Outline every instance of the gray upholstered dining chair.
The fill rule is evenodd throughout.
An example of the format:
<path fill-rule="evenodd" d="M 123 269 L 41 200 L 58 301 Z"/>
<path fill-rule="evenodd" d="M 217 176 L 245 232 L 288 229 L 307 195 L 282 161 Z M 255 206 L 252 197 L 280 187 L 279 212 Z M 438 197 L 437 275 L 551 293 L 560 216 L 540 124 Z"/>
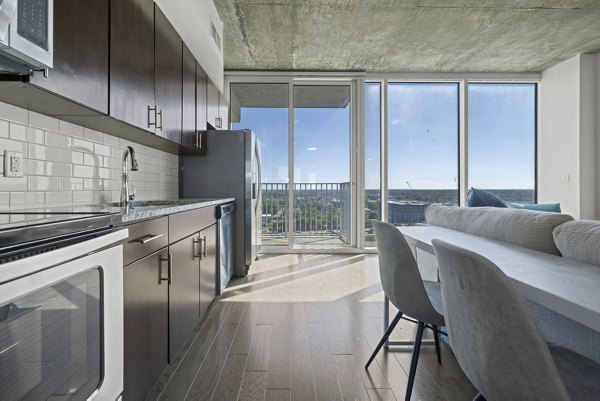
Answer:
<path fill-rule="evenodd" d="M 405 315 L 417 320 L 417 330 L 405 398 L 406 401 L 410 400 L 419 356 L 423 333 L 426 327 L 431 328 L 434 333 L 437 355 L 440 362 L 439 327 L 445 325 L 441 302 L 440 286 L 438 282 L 423 281 L 420 275 L 416 261 L 406 240 L 398 228 L 390 224 L 375 220 L 371 220 L 374 228 L 378 248 L 379 268 L 381 281 L 385 295 L 389 300 L 399 311 L 390 324 L 366 365 L 367 369 L 398 323 Z"/>
<path fill-rule="evenodd" d="M 509 278 L 492 262 L 473 252 L 439 240 L 433 240 L 440 273 L 447 325 L 453 350 L 460 366 L 480 393 L 474 400 L 502 401 L 507 400 L 539 401 L 600 400 L 600 365 L 580 355 L 561 347 L 546 344 L 524 300 Z"/>

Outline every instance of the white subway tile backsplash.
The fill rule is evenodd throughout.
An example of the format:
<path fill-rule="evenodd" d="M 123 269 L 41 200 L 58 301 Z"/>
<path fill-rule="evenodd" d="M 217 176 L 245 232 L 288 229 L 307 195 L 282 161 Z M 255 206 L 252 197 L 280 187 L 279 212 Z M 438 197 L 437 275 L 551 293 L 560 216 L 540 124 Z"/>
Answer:
<path fill-rule="evenodd" d="M 28 176 L 28 191 L 54 191 L 58 190 L 58 177 L 38 176 Z"/>
<path fill-rule="evenodd" d="M 83 137 L 84 135 L 84 127 L 80 126 L 64 121 L 59 121 L 59 130 L 58 130 L 61 134 L 73 137 Z"/>
<path fill-rule="evenodd" d="M 23 125 L 18 124 L 14 123 L 10 123 L 10 138 L 14 140 L 22 141 L 26 141 L 27 140 L 26 135 L 26 127 Z"/>
<path fill-rule="evenodd" d="M 49 131 L 58 132 L 59 130 L 59 120 L 55 118 L 44 115 L 31 111 L 29 113 L 29 126 Z"/>
<path fill-rule="evenodd" d="M 110 150 L 109 146 L 97 143 L 95 143 L 94 146 L 94 152 L 95 154 L 105 156 L 109 156 L 110 154 Z"/>
<path fill-rule="evenodd" d="M 55 162 L 46 162 L 46 174 L 50 176 L 59 177 L 68 177 L 72 176 L 72 166 L 71 164 Z"/>
<path fill-rule="evenodd" d="M 45 175 L 45 162 L 37 160 L 28 159 L 24 159 L 24 174 L 27 175 L 36 175 L 41 176 Z"/>
<path fill-rule="evenodd" d="M 15 122 L 23 124 L 28 126 L 28 121 L 29 119 L 27 110 L 8 104 L 0 102 L 0 120 Z"/>
<path fill-rule="evenodd" d="M 0 102 L 0 175 L 3 171 L 3 151 L 7 149 L 24 153 L 24 178 L 8 178 L 0 176 L 0 210 L 30 208 L 45 205 L 63 205 L 105 202 L 116 202 L 120 199 L 123 148 L 131 145 L 135 150 L 139 165 L 139 171 L 129 173 L 130 185 L 136 186 L 136 200 L 157 200 L 178 197 L 178 155 L 173 155 L 106 134 L 26 110 Z"/>
<path fill-rule="evenodd" d="M 91 166 L 73 165 L 73 176 L 75 177 L 88 178 L 98 177 L 98 174 L 94 174 L 94 167 Z"/>
<path fill-rule="evenodd" d="M 62 191 L 58 192 L 45 192 L 45 205 L 68 205 L 73 203 L 73 192 L 69 191 Z"/>
<path fill-rule="evenodd" d="M 45 144 L 48 146 L 63 148 L 70 148 L 72 143 L 72 139 L 71 137 L 52 132 L 46 132 L 45 137 Z"/>
<path fill-rule="evenodd" d="M 84 128 L 84 138 L 91 141 L 96 142 L 104 142 L 104 133 L 90 129 L 86 128 Z"/>
<path fill-rule="evenodd" d="M 26 140 L 28 143 L 43 144 L 44 144 L 44 132 L 43 130 L 31 127 L 26 127 Z"/>

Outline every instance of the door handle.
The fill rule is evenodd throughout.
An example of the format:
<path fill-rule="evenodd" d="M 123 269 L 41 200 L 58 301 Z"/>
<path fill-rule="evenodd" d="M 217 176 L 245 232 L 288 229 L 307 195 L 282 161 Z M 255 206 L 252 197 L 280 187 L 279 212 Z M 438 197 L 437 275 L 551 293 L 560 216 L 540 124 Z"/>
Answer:
<path fill-rule="evenodd" d="M 161 260 L 159 271 L 159 282 L 158 284 L 160 285 L 162 281 L 167 281 L 170 286 L 172 283 L 172 272 L 173 258 L 171 253 L 169 253 L 167 258 L 160 257 L 160 262 Z M 167 278 L 162 277 L 162 262 L 165 262 L 165 260 L 168 264 L 168 274 Z"/>
<path fill-rule="evenodd" d="M 202 259 L 202 254 L 200 250 L 201 250 L 202 245 L 202 238 L 197 238 L 199 239 L 194 238 L 193 240 L 192 238 L 193 244 L 193 258 L 200 258 L 201 261 Z M 199 252 L 196 252 L 196 248 L 198 251 Z"/>
<path fill-rule="evenodd" d="M 148 105 L 148 128 L 151 128 L 152 126 L 156 127 L 156 113 L 157 109 L 155 105 L 155 107 L 150 107 L 152 106 Z M 151 122 L 151 111 L 154 111 L 154 122 Z"/>
<path fill-rule="evenodd" d="M 195 137 L 195 149 L 197 150 L 201 150 L 202 148 L 202 133 L 198 132 L 196 132 Z"/>
<path fill-rule="evenodd" d="M 206 253 L 207 243 L 206 236 L 204 236 L 203 239 L 204 244 L 203 247 L 203 258 L 206 258 Z"/>
<path fill-rule="evenodd" d="M 146 244 L 160 238 L 164 236 L 164 234 L 153 235 L 151 234 L 145 237 L 141 237 L 144 239 L 138 239 L 137 242 L 139 242 L 142 244 Z"/>
<path fill-rule="evenodd" d="M 157 113 L 158 117 L 159 115 L 159 120 L 156 122 L 160 121 L 160 122 L 159 126 L 157 123 L 156 128 L 162 130 L 163 128 L 163 111 L 161 108 Z"/>

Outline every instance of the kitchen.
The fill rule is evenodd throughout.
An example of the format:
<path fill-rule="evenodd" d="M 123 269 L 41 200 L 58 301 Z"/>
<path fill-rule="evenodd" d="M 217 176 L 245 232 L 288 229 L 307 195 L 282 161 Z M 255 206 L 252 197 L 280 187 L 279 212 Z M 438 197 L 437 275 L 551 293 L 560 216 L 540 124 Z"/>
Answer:
<path fill-rule="evenodd" d="M 218 132 L 236 139 L 228 151 L 238 151 L 239 163 L 229 162 L 227 168 L 231 178 L 219 191 L 207 189 L 201 178 L 182 170 L 183 160 L 208 157 L 217 151 L 220 139 L 212 130 L 226 129 L 228 109 L 223 87 L 222 24 L 213 2 L 192 2 L 187 16 L 169 2 L 92 0 L 87 2 L 6 0 L 0 1 L 0 172 L 1 326 L 0 399 L 48 399 L 143 400 L 166 366 L 173 361 L 199 323 L 205 319 L 212 300 L 223 291 L 232 275 L 246 275 L 256 251 L 251 234 L 235 227 L 256 227 L 259 175 L 245 177 L 246 161 L 257 170 L 258 145 L 251 131 Z M 184 194 L 178 183 L 186 178 L 190 182 Z"/>
<path fill-rule="evenodd" d="M 598 183 L 600 70 L 599 6 L 592 0 L 550 1 L 541 8 L 536 0 L 471 2 L 424 1 L 136 0 L 0 0 L 0 400 L 163 400 L 266 401 L 527 399 L 597 399 L 600 369 L 600 303 L 597 241 L 600 187 Z M 487 270 L 504 279 L 492 285 Z"/>

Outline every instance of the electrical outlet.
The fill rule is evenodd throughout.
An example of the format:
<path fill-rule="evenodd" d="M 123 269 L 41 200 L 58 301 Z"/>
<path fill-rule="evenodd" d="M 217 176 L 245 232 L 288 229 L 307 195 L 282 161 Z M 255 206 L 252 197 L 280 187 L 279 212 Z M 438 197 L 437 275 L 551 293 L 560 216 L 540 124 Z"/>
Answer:
<path fill-rule="evenodd" d="M 570 174 L 565 174 L 563 175 L 562 175 L 561 179 L 562 183 L 569 183 L 570 181 Z"/>
<path fill-rule="evenodd" d="M 23 177 L 23 152 L 18 152 L 5 150 L 4 155 L 4 177 Z"/>

